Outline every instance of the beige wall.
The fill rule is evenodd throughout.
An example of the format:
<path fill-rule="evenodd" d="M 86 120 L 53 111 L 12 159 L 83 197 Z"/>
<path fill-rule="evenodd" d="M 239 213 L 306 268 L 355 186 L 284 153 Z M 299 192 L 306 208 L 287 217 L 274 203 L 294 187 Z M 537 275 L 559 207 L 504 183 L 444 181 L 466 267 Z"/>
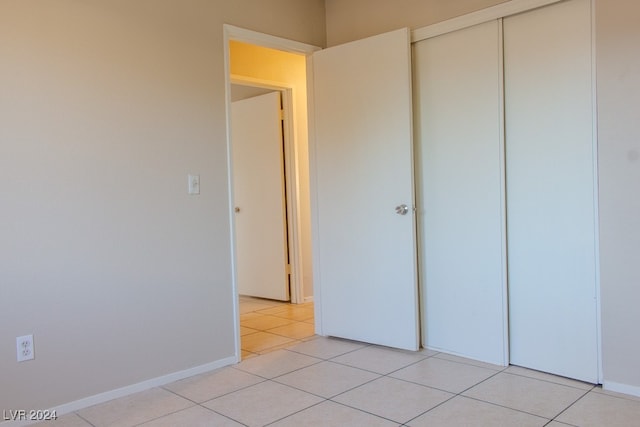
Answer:
<path fill-rule="evenodd" d="M 640 3 L 624 0 L 596 0 L 598 128 L 600 204 L 600 260 L 601 264 L 603 353 L 605 382 L 614 383 L 635 387 L 635 393 L 640 395 L 640 335 L 637 330 L 640 323 L 640 272 L 637 265 L 640 258 L 640 124 L 638 120 L 640 109 L 640 57 L 637 50 L 640 45 Z"/>
<path fill-rule="evenodd" d="M 323 0 L 159 0 L 149 1 L 109 0 L 75 1 L 3 0 L 0 4 L 0 300 L 0 409 L 44 409 L 138 382 L 235 356 L 230 261 L 230 242 L 222 23 L 230 24 L 321 46 L 325 40 Z M 15 337 L 31 333 L 35 335 L 35 361 L 16 363 Z M 201 175 L 201 196 L 187 196 L 187 176 L 190 172 Z"/>
<path fill-rule="evenodd" d="M 636 267 L 640 254 L 640 128 L 637 116 L 640 109 L 640 58 L 636 52 L 640 43 L 640 4 L 625 0 L 596 0 L 596 46 L 598 113 L 598 151 L 599 171 L 600 243 L 603 367 L 605 384 L 640 395 L 640 370 L 637 363 L 640 358 L 640 334 L 636 331 L 640 321 L 638 305 L 640 298 L 640 271 Z M 400 0 L 392 2 L 381 0 L 327 0 L 327 45 L 334 45 L 405 26 L 416 28 L 502 2 L 497 0 Z"/>
<path fill-rule="evenodd" d="M 294 54 L 235 41 L 230 41 L 230 73 L 235 76 L 268 81 L 292 88 L 293 104 L 293 120 L 294 132 L 296 140 L 297 170 L 299 180 L 298 192 L 302 270 L 303 296 L 308 298 L 313 296 L 313 282 L 311 248 L 311 234 L 309 178 L 308 137 L 307 111 L 306 56 Z"/>
<path fill-rule="evenodd" d="M 395 0 L 326 0 L 327 46 L 332 46 L 350 41 L 359 39 L 404 27 L 418 28 L 505 2 L 506 0 Z"/>

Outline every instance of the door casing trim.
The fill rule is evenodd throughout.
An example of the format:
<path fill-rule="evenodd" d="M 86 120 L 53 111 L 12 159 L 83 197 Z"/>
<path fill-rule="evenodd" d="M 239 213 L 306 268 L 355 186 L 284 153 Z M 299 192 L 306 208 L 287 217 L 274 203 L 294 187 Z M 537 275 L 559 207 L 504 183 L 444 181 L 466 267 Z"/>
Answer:
<path fill-rule="evenodd" d="M 285 83 L 244 77 L 231 74 L 229 41 L 237 41 L 297 54 L 301 54 L 308 57 L 314 52 L 322 48 L 319 47 L 226 24 L 223 24 L 226 124 L 227 165 L 228 177 L 228 200 L 230 227 L 231 272 L 233 303 L 235 350 L 236 363 L 241 361 L 241 348 L 237 276 L 235 228 L 233 189 L 232 141 L 231 136 L 231 83 L 247 84 L 280 90 L 283 95 L 283 101 L 286 117 L 288 112 L 289 120 L 285 120 L 285 143 L 286 147 L 285 164 L 285 171 L 287 182 L 287 209 L 289 217 L 289 233 L 290 253 L 292 257 L 292 272 L 291 301 L 297 303 L 305 302 L 302 290 L 302 263 L 300 254 L 301 246 L 300 240 L 299 199 L 297 195 L 298 182 L 296 148 L 297 142 L 293 131 L 292 114 L 292 88 Z M 316 332 L 318 325 L 318 317 L 316 317 Z"/>

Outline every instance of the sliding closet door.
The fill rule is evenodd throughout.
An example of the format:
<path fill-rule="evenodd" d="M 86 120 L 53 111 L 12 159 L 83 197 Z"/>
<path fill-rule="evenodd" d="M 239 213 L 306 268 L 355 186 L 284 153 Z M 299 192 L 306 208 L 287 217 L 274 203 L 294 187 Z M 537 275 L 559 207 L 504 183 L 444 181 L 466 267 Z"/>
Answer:
<path fill-rule="evenodd" d="M 590 0 L 572 0 L 504 19 L 507 196 L 510 335 L 511 363 L 591 382 L 598 381 L 594 191 L 594 147 L 592 127 L 591 36 Z"/>
<path fill-rule="evenodd" d="M 414 46 L 414 99 L 419 215 L 420 269 L 423 286 L 423 342 L 427 347 L 498 364 L 507 364 L 505 329 L 504 241 L 502 132 L 501 127 L 501 47 L 499 21 L 494 21 L 417 42 Z"/>

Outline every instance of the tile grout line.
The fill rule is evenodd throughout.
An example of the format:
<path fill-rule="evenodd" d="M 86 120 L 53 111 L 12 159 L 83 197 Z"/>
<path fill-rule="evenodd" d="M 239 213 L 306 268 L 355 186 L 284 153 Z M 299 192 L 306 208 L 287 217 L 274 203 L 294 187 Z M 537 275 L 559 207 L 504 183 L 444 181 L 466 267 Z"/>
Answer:
<path fill-rule="evenodd" d="M 537 380 L 551 384 L 567 387 L 582 391 L 584 391 L 587 389 L 565 384 L 563 384 L 546 379 L 539 378 L 525 375 L 511 372 L 505 372 L 509 367 L 504 370 L 500 372 L 507 374 L 520 377 Z M 591 391 L 597 386 L 589 383 L 583 383 L 585 384 L 589 384 L 590 388 L 586 391 Z M 558 376 L 558 378 L 564 378 L 570 381 L 581 382 L 578 380 L 574 380 L 570 378 L 562 377 Z M 540 372 L 546 375 L 547 373 L 539 371 L 533 371 L 536 372 Z M 547 374 L 549 375 L 553 375 L 555 374 Z M 509 366 L 514 366 L 513 364 Z"/>
<path fill-rule="evenodd" d="M 426 414 L 441 406 L 455 398 L 459 396 L 460 395 L 453 394 L 453 395 L 449 397 L 449 398 L 429 409 L 405 422 L 403 425 L 405 425 Z"/>
<path fill-rule="evenodd" d="M 437 388 L 436 387 L 426 386 L 424 384 L 416 383 L 415 384 L 421 385 L 441 391 L 453 394 L 450 398 L 433 407 L 421 414 L 415 417 L 411 420 L 407 422 L 409 422 L 433 410 L 451 400 L 457 397 L 462 397 L 471 399 L 480 402 L 513 410 L 520 412 L 527 413 L 523 411 L 519 411 L 515 409 L 471 397 L 463 395 L 463 393 L 483 383 L 505 371 L 509 367 L 505 367 L 490 376 L 457 393 L 453 393 L 450 391 Z M 490 369 L 471 364 L 449 360 L 435 357 L 436 355 L 431 356 L 440 360 L 445 360 L 451 362 L 483 369 Z M 529 414 L 536 416 L 540 416 L 533 414 Z M 415 382 L 409 381 L 407 381 L 413 383 Z"/>
<path fill-rule="evenodd" d="M 158 387 L 178 397 L 193 403 L 191 406 L 168 413 L 158 417 L 156 417 L 134 425 L 134 427 L 138 427 L 150 422 L 156 421 L 164 418 L 196 407 L 200 407 L 208 411 L 210 411 L 224 417 L 240 424 L 246 426 L 245 424 L 226 415 L 218 412 L 214 410 L 203 405 L 203 404 L 207 402 L 215 399 L 232 393 L 264 382 L 265 381 L 261 381 L 261 382 L 244 387 L 233 391 L 202 402 L 198 402 L 196 401 L 164 387 L 164 386 Z"/>
<path fill-rule="evenodd" d="M 387 373 L 382 373 L 359 367 L 351 365 L 338 361 L 332 359 L 361 350 L 368 347 L 375 347 L 375 345 L 371 345 L 342 354 L 344 355 L 339 355 L 327 360 L 341 365 L 351 367 L 383 376 L 388 376 L 391 374 L 408 367 L 421 362 L 433 356 L 426 356 L 420 359 L 402 367 L 391 371 Z"/>
<path fill-rule="evenodd" d="M 249 373 L 245 371 L 239 371 L 243 373 L 249 374 L 256 377 L 262 379 L 256 383 L 247 385 L 231 391 L 224 393 L 201 402 L 196 401 L 186 397 L 178 393 L 168 389 L 165 390 L 177 396 L 194 403 L 196 405 L 203 406 L 203 404 L 214 400 L 249 388 L 263 383 L 269 381 L 269 379 L 258 375 Z"/>
<path fill-rule="evenodd" d="M 480 402 L 526 414 L 548 420 L 549 422 L 553 421 L 561 414 L 591 391 L 587 391 L 575 401 L 562 410 L 559 414 L 551 418 L 518 409 L 481 399 L 473 396 L 463 395 L 466 392 L 493 378 L 502 373 L 531 380 L 535 380 L 558 386 L 562 386 L 585 392 L 585 390 L 578 388 L 536 378 L 506 372 L 507 366 L 506 368 L 468 388 L 456 395 L 458 396 L 474 400 Z"/>
<path fill-rule="evenodd" d="M 522 410 L 492 402 L 484 400 L 474 397 L 460 394 L 455 397 L 460 397 L 469 399 L 478 402 L 498 407 L 510 410 L 524 414 L 547 420 L 547 423 L 554 420 L 547 417 Z"/>
<path fill-rule="evenodd" d="M 379 376 L 335 395 L 329 398 L 328 400 L 334 403 L 374 416 L 397 423 L 401 426 L 405 425 L 420 416 L 439 406 L 456 397 L 456 395 L 450 392 L 421 384 L 392 377 L 389 375 L 433 357 L 437 354 L 428 356 L 397 369 L 384 374 L 362 368 L 344 364 L 333 360 L 328 360 L 326 361 L 331 362 L 366 372 L 373 373 Z M 434 390 L 445 392 L 452 395 L 449 398 L 430 409 L 406 421 L 401 422 L 384 417 L 377 414 L 371 413 L 362 409 L 351 406 L 345 403 L 333 400 L 337 397 L 378 380 L 381 378 L 387 378 L 412 384 Z M 341 356 L 333 356 L 337 358 Z"/>
<path fill-rule="evenodd" d="M 360 350 L 369 346 L 371 346 L 370 344 L 362 343 L 363 345 L 362 347 L 344 352 L 326 359 L 322 358 L 319 358 L 325 361 L 332 361 L 331 359 L 349 354 L 356 351 Z M 312 357 L 317 357 L 305 353 L 299 352 L 295 350 L 291 349 L 285 349 L 288 351 Z M 335 361 L 334 361 L 334 363 L 340 363 Z M 357 341 L 353 341 L 351 342 L 355 342 Z M 321 337 L 323 336 L 318 336 Z M 322 337 L 325 338 L 327 337 Z"/>
<path fill-rule="evenodd" d="M 587 391 L 577 399 L 566 407 L 556 415 L 552 418 L 552 421 L 556 421 L 559 416 L 560 416 L 573 406 L 578 402 L 581 400 L 591 392 L 595 386 L 592 389 Z"/>
<path fill-rule="evenodd" d="M 406 381 L 415 384 L 420 385 L 437 390 L 453 394 L 450 398 L 444 401 L 406 422 L 408 423 L 432 411 L 457 397 L 465 398 L 486 404 L 533 416 L 539 418 L 547 420 L 546 425 L 553 421 L 562 413 L 578 401 L 584 397 L 584 395 L 571 404 L 555 417 L 550 419 L 544 416 L 543 416 L 507 406 L 484 400 L 471 396 L 464 395 L 464 393 L 479 385 L 504 372 L 509 367 L 505 367 L 503 370 L 497 371 L 492 375 L 477 383 L 457 393 L 453 393 L 449 391 L 441 389 L 410 381 Z M 560 385 L 556 383 L 551 383 L 555 385 Z M 530 379 L 535 379 L 528 377 L 524 377 Z M 476 365 L 468 365 L 477 367 Z M 445 358 L 440 360 L 446 360 Z M 582 391 L 582 389 L 577 389 Z"/>
<path fill-rule="evenodd" d="M 310 406 L 296 411 L 292 413 L 267 424 L 265 424 L 265 427 L 286 419 L 299 413 L 307 410 L 314 407 L 326 402 L 328 400 L 326 399 L 322 401 L 321 401 Z"/>
<path fill-rule="evenodd" d="M 293 307 L 291 304 L 280 303 L 271 305 L 263 304 L 267 307 L 242 313 L 240 316 L 248 314 L 255 314 L 259 316 L 269 316 L 290 321 L 287 324 L 267 329 L 246 327 L 257 331 L 246 335 L 247 336 L 262 332 L 276 336 L 286 338 L 293 341 L 264 348 L 259 351 L 254 351 L 243 349 L 241 343 L 241 350 L 252 354 L 253 357 L 268 353 L 284 346 L 290 346 L 305 342 L 302 340 L 313 336 L 297 338 L 268 331 L 284 326 L 287 326 L 295 324 L 305 324 L 307 319 L 299 321 L 286 316 L 277 315 L 281 313 L 261 313 L 262 311 L 275 309 L 282 307 L 281 312 L 286 312 L 290 307 L 293 311 L 299 307 Z M 241 335 L 240 339 L 242 344 L 243 335 Z M 253 300 L 251 299 L 247 299 L 247 303 Z M 305 304 L 305 308 L 312 306 Z M 239 304 L 243 304 L 241 300 Z M 242 319 L 240 323 L 242 327 Z M 301 310 L 304 307 L 300 307 Z"/>
<path fill-rule="evenodd" d="M 457 393 L 426 385 L 418 383 L 412 381 L 402 380 L 407 382 L 440 391 L 445 392 L 452 395 L 449 398 L 424 412 L 409 420 L 405 424 L 410 422 L 421 416 L 422 416 L 430 412 L 457 397 L 467 397 L 461 394 L 478 385 L 499 374 L 505 370 L 506 366 L 503 370 L 497 371 L 492 375 L 469 387 Z M 483 369 L 489 369 L 461 362 L 457 362 L 445 359 L 437 358 L 438 353 L 422 360 L 424 361 L 430 358 L 435 358 L 439 360 L 446 360 L 454 363 L 458 363 L 462 365 L 470 366 Z M 389 377 L 399 380 L 401 379 L 393 377 Z M 489 403 L 488 401 L 483 403 Z M 393 372 L 401 370 L 401 369 L 398 370 Z"/>
<path fill-rule="evenodd" d="M 202 404 L 197 405 L 208 411 L 210 411 L 225 418 L 237 423 L 243 426 L 248 427 L 248 425 L 243 423 L 242 422 L 224 414 L 207 407 L 202 405 Z"/>
<path fill-rule="evenodd" d="M 302 392 L 310 394 L 335 403 L 341 403 L 331 400 L 341 395 L 370 383 L 379 379 L 384 376 L 379 373 L 377 378 L 373 378 L 362 383 L 358 385 L 338 393 L 332 396 L 328 397 L 323 396 L 294 386 L 277 381 L 276 379 L 289 374 L 284 374 L 271 380 L 279 384 L 287 386 Z M 360 370 L 365 372 L 369 372 L 371 371 Z M 324 362 L 330 362 L 329 360 Z M 315 365 L 309 365 L 310 367 Z M 358 367 L 353 369 L 359 369 Z M 305 369 L 306 368 L 300 368 Z"/>
<path fill-rule="evenodd" d="M 94 427 L 96 427 L 95 424 L 92 423 L 77 412 L 73 412 L 73 414 L 74 414 L 87 423 L 91 426 Z"/>
<path fill-rule="evenodd" d="M 366 414 L 374 416 L 381 419 L 387 420 L 391 422 L 395 423 L 401 426 L 406 423 L 401 422 L 376 414 L 370 412 L 359 408 L 354 407 L 344 403 L 335 401 L 328 399 L 330 402 L 349 408 Z"/>

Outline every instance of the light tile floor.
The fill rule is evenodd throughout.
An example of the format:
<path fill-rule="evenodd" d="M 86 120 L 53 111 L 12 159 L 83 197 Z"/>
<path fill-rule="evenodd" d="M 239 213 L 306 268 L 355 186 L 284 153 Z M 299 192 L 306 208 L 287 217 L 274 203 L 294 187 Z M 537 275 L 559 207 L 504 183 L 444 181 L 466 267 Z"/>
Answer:
<path fill-rule="evenodd" d="M 240 317 L 242 360 L 269 352 L 314 338 L 314 311 L 313 303 L 296 304 L 255 298 L 240 295 Z"/>
<path fill-rule="evenodd" d="M 310 336 L 257 350 L 239 364 L 189 378 L 113 401 L 87 408 L 41 425 L 54 427 L 118 426 L 177 427 L 222 426 L 537 426 L 561 427 L 572 426 L 640 426 L 640 399 L 626 395 L 604 392 L 600 387 L 517 367 L 500 367 L 432 351 L 409 352 L 339 339 Z M 265 307 L 246 312 L 278 317 L 278 311 L 264 313 Z M 268 331 L 281 327 L 270 323 Z M 293 311 L 290 306 L 277 305 Z"/>

